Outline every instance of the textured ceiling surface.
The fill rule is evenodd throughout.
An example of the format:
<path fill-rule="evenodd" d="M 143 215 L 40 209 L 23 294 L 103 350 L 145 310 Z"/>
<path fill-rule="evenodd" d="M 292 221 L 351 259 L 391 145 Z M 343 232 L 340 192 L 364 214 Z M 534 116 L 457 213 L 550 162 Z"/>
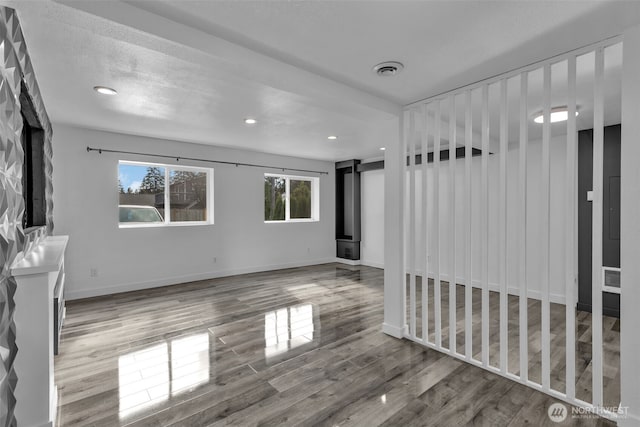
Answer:
<path fill-rule="evenodd" d="M 369 1 L 360 2 L 216 1 L 162 1 L 129 0 L 130 4 L 219 37 L 361 89 L 403 105 L 549 57 L 618 34 L 621 28 L 637 21 L 639 7 L 635 2 L 587 1 Z M 372 71 L 373 65 L 390 60 L 400 61 L 408 67 L 399 78 L 380 79 Z"/>
<path fill-rule="evenodd" d="M 621 33 L 625 28 L 640 21 L 640 2 L 596 1 L 567 2 L 457 1 L 394 2 L 376 1 L 350 2 L 158 1 L 36 1 L 14 2 L 22 21 L 51 121 L 105 130 L 318 159 L 333 160 L 378 156 L 378 149 L 397 138 L 397 114 L 400 106 Z M 403 72 L 394 78 L 379 78 L 370 67 L 385 60 L 399 60 L 407 66 Z M 118 97 L 100 97 L 90 89 L 96 85 L 114 86 L 119 92 Z M 257 118 L 259 124 L 249 127 L 242 122 L 248 116 Z M 328 135 L 339 135 L 336 141 L 327 140 Z"/>

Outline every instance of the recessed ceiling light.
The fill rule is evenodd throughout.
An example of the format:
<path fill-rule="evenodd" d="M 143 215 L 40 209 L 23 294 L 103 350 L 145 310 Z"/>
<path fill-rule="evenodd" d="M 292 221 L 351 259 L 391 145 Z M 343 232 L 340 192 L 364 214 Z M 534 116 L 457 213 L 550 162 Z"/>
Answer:
<path fill-rule="evenodd" d="M 377 65 L 373 67 L 373 71 L 378 75 L 384 77 L 389 77 L 394 76 L 400 73 L 404 69 L 404 65 L 402 63 L 395 61 L 387 61 L 389 62 L 384 62 Z"/>
<path fill-rule="evenodd" d="M 332 140 L 336 140 L 337 138 L 337 136 L 331 135 L 332 136 L 328 136 L 327 139 Z"/>
<path fill-rule="evenodd" d="M 386 148 L 384 147 L 380 147 L 381 152 L 382 151 L 385 151 Z"/>
<path fill-rule="evenodd" d="M 245 124 L 250 124 L 250 125 L 258 123 L 257 122 L 257 120 L 252 118 L 247 118 L 244 120 Z"/>
<path fill-rule="evenodd" d="M 561 107 L 555 107 L 551 109 L 550 116 L 550 123 L 554 123 L 568 120 L 568 108 L 565 106 Z M 534 117 L 534 122 L 540 124 L 544 123 L 544 116 L 543 112 L 538 112 Z M 578 117 L 579 113 L 576 109 L 575 115 Z"/>
<path fill-rule="evenodd" d="M 117 91 L 115 89 L 103 86 L 95 86 L 93 89 L 97 92 L 104 95 L 117 95 Z"/>

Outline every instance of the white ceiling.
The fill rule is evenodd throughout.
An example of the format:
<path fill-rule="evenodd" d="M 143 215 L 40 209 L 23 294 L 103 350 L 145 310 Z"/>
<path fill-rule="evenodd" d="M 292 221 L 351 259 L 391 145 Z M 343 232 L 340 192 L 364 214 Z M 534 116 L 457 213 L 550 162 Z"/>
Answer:
<path fill-rule="evenodd" d="M 397 133 L 397 113 L 400 106 L 621 33 L 627 27 L 640 22 L 640 2 L 594 1 L 258 1 L 42 1 L 4 1 L 17 10 L 47 109 L 54 123 L 64 123 L 112 131 L 327 160 L 370 157 L 379 154 L 378 148 L 393 141 Z M 375 77 L 370 67 L 385 60 L 399 60 L 407 66 L 403 73 L 393 78 Z M 101 97 L 91 90 L 94 85 L 114 86 L 119 92 L 118 97 Z M 249 115 L 260 120 L 256 126 L 247 127 L 242 120 Z M 334 142 L 325 138 L 333 133 L 340 137 Z"/>

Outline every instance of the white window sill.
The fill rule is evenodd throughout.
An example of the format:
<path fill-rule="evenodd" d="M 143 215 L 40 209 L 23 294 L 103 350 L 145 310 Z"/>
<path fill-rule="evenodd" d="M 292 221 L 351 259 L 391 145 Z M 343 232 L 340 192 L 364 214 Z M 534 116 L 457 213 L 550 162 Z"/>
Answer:
<path fill-rule="evenodd" d="M 190 222 L 183 222 L 161 223 L 152 223 L 148 224 L 144 223 L 119 223 L 118 227 L 121 229 L 140 228 L 152 228 L 175 227 L 182 227 L 199 226 L 214 225 L 214 222 L 200 221 L 192 221 Z"/>
<path fill-rule="evenodd" d="M 277 223 L 275 224 L 290 223 L 306 223 L 319 222 L 319 220 L 315 219 L 292 219 L 288 220 L 265 220 L 264 223 L 266 224 L 270 224 Z"/>

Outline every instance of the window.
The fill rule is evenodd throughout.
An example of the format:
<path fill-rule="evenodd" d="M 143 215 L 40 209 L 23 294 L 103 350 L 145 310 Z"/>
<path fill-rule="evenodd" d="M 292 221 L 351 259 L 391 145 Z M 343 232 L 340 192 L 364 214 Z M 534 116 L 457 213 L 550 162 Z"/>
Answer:
<path fill-rule="evenodd" d="M 286 222 L 319 221 L 319 179 L 316 177 L 305 177 L 269 174 L 265 174 L 264 179 L 264 216 L 265 222 Z"/>
<path fill-rule="evenodd" d="M 120 227 L 130 227 L 195 224 L 213 224 L 213 169 L 120 161 L 119 166 L 118 188 L 119 196 L 119 221 Z"/>

